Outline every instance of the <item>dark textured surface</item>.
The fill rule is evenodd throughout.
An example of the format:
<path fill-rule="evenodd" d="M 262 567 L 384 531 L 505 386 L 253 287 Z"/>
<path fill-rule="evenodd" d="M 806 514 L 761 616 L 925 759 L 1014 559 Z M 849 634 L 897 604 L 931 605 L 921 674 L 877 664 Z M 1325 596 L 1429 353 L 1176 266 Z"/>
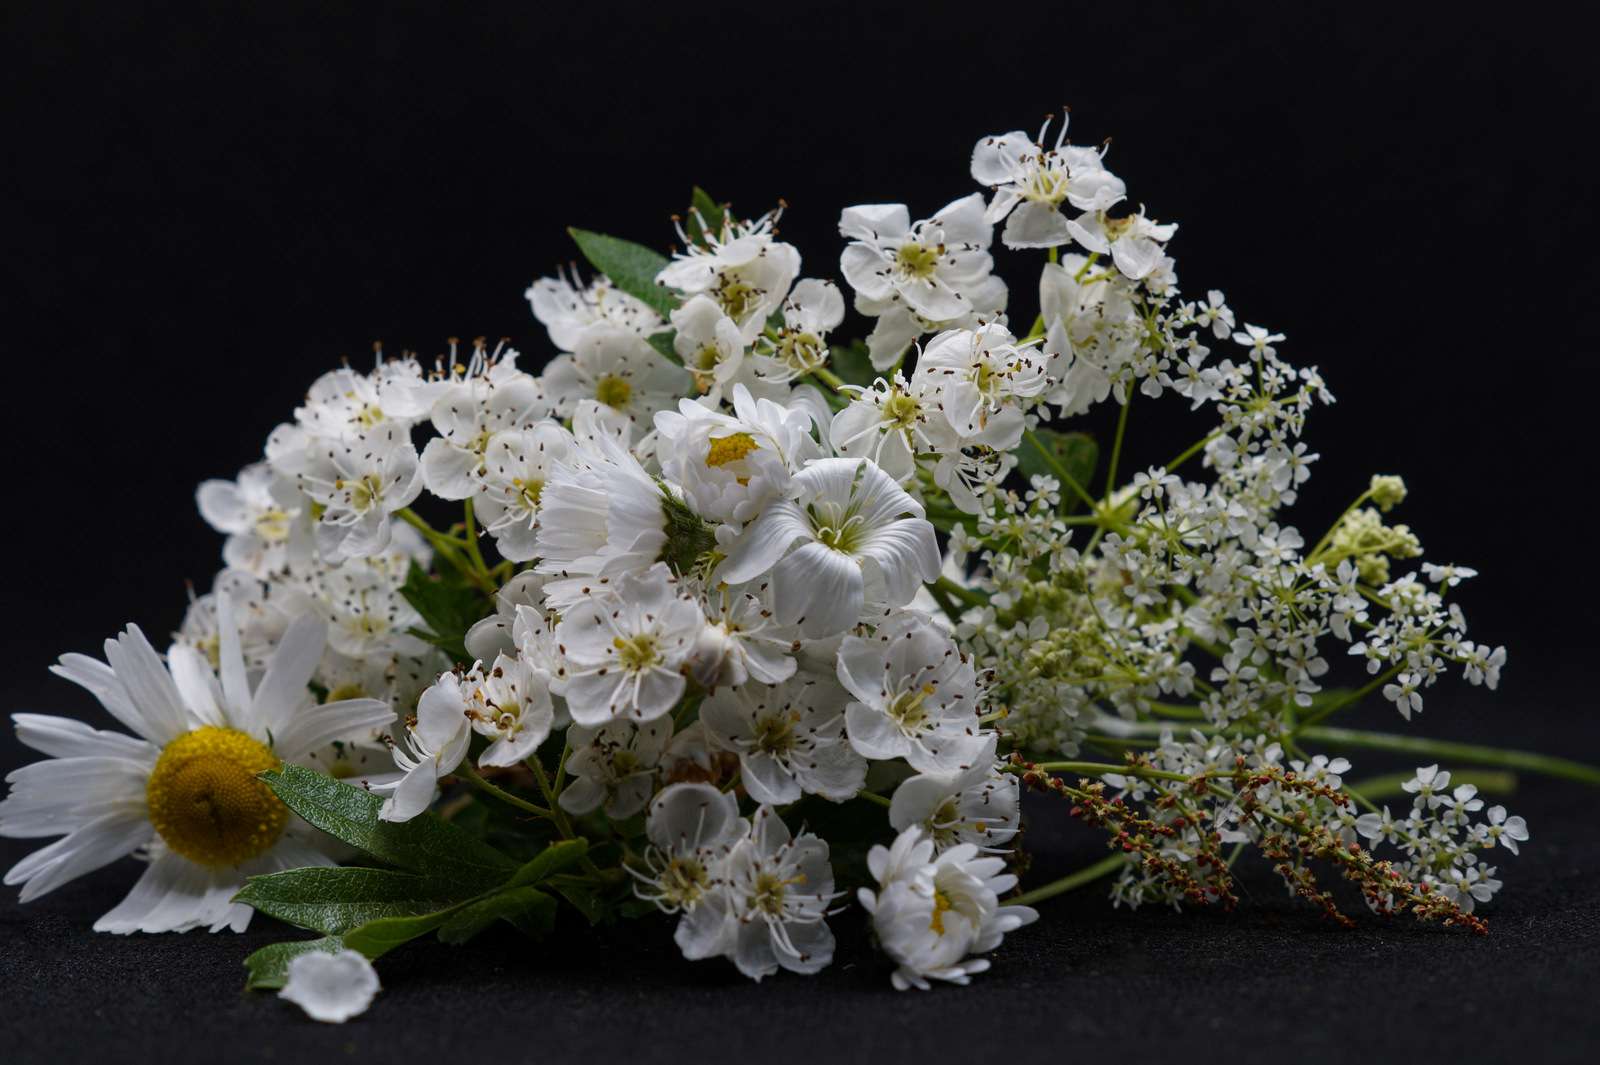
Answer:
<path fill-rule="evenodd" d="M 1098 886 L 1040 904 L 1041 921 L 1013 935 L 970 988 L 899 994 L 889 988 L 887 964 L 867 944 L 859 909 L 832 920 L 841 945 L 834 966 L 813 980 L 781 975 L 755 987 L 723 962 L 687 963 L 677 955 L 666 918 L 591 933 L 567 910 L 555 938 L 536 947 L 509 936 L 455 948 L 419 941 L 378 962 L 385 989 L 368 1014 L 338 1029 L 311 1023 L 271 994 L 243 993 L 241 959 L 253 948 L 300 932 L 262 919 L 243 935 L 194 933 L 129 939 L 91 934 L 88 925 L 126 891 L 136 870 L 125 862 L 20 908 L 9 888 L 0 899 L 0 1026 L 6 1037 L 5 1060 L 26 1063 L 103 1059 L 108 1053 L 164 1062 L 296 1061 L 312 1051 L 335 1060 L 757 1061 L 992 1061 L 996 1044 L 1091 1060 L 1238 1060 L 1238 1051 L 1304 1061 L 1461 1060 L 1584 1061 L 1596 1042 L 1595 987 L 1600 974 L 1600 851 L 1592 816 L 1597 793 L 1579 785 L 1527 777 L 1506 804 L 1528 819 L 1533 837 L 1519 857 L 1497 856 L 1505 892 L 1488 908 L 1489 937 L 1363 916 L 1356 931 L 1340 930 L 1287 897 L 1268 871 L 1247 868 L 1236 912 L 1113 911 Z M 1563 704 L 1580 679 L 1530 657 L 1510 670 L 1500 695 L 1442 688 L 1427 710 L 1432 733 L 1464 740 L 1508 740 L 1594 760 L 1594 726 Z M 1096 838 L 1046 801 L 1030 805 L 1036 883 L 1098 859 Z M 1398 717 L 1381 711 L 1359 719 L 1377 727 L 1398 728 Z M 1395 764 L 1354 753 L 1359 775 Z M 24 852 L 20 841 L 2 841 L 0 862 Z"/>
<path fill-rule="evenodd" d="M 550 353 L 520 296 L 528 280 L 574 254 L 561 229 L 573 223 L 664 244 L 692 181 L 752 212 L 787 197 L 784 234 L 803 249 L 809 274 L 836 274 L 836 210 L 849 203 L 903 198 L 919 216 L 970 190 L 964 163 L 977 136 L 1026 126 L 1067 102 L 1080 140 L 1117 137 L 1110 163 L 1155 217 L 1183 225 L 1173 245 L 1186 291 L 1223 287 L 1242 317 L 1288 332 L 1287 357 L 1321 366 L 1340 400 L 1309 433 L 1325 458 L 1294 522 L 1320 530 L 1376 468 L 1405 474 L 1415 494 L 1403 514 L 1434 554 L 1484 571 L 1463 594 L 1477 636 L 1513 650 L 1499 696 L 1446 683 L 1413 730 L 1450 739 L 1507 742 L 1600 763 L 1590 662 L 1596 609 L 1586 525 L 1559 526 L 1529 549 L 1529 531 L 1580 510 L 1593 474 L 1567 468 L 1593 451 L 1595 77 L 1575 5 L 1254 5 L 1196 13 L 1181 4 L 925 5 L 838 3 L 456 5 L 444 18 L 428 4 L 101 5 L 41 1 L 0 4 L 1 294 L 11 401 L 0 424 L 8 475 L 1 509 L 19 547 L 8 557 L 0 709 L 93 715 L 91 700 L 44 670 L 61 651 L 89 651 L 129 619 L 158 634 L 178 624 L 185 577 L 205 586 L 221 543 L 191 510 L 193 484 L 248 463 L 315 375 L 379 338 L 433 355 L 446 335 L 509 335 L 535 365 Z M 343 1028 L 318 1027 L 272 996 L 241 993 L 243 955 L 292 931 L 261 921 L 245 935 L 108 938 L 88 931 L 137 872 L 124 862 L 23 908 L 0 889 L 0 1061 L 606 1061 L 942 1061 L 1585 1060 L 1595 1038 L 1600 949 L 1600 860 L 1592 790 L 1531 778 L 1508 804 L 1532 826 L 1522 859 L 1504 855 L 1490 938 L 1372 920 L 1343 933 L 1293 903 L 1258 868 L 1237 914 L 1113 912 L 1097 887 L 1047 903 L 970 989 L 895 996 L 854 912 L 838 917 L 839 963 L 819 977 L 747 985 L 727 964 L 678 960 L 665 920 L 592 937 L 568 923 L 551 943 L 407 947 L 379 964 L 386 990 L 368 1015 Z M 1032 809 L 1038 880 L 1099 858 L 1096 839 L 1050 807 Z M 1127 468 L 1166 458 L 1198 434 L 1193 421 L 1135 409 Z M 999 254 L 1021 316 L 1035 308 L 1021 257 Z M 1361 723 L 1398 730 L 1397 715 L 1378 707 Z M 1356 753 L 1357 776 L 1397 766 Z M 26 757 L 4 734 L 0 769 Z M 32 844 L 0 840 L 6 866 Z"/>

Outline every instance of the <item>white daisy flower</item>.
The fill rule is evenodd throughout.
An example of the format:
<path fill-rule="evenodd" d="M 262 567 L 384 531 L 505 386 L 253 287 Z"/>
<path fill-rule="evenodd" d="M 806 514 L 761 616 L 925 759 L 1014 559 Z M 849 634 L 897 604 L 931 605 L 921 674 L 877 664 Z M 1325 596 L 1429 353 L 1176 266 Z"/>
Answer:
<path fill-rule="evenodd" d="M 829 458 L 814 460 L 792 478 L 788 499 L 773 501 L 731 546 L 717 577 L 731 584 L 745 583 L 770 572 L 775 613 L 781 623 L 797 625 L 808 638 L 841 633 L 861 617 L 870 583 L 874 599 L 896 607 L 910 601 L 922 583 L 937 579 L 940 564 L 933 528 L 924 518 L 923 507 L 903 491 L 890 476 L 869 459 Z"/>
<path fill-rule="evenodd" d="M 303 764 L 332 742 L 364 742 L 393 719 L 389 704 L 366 698 L 314 705 L 307 684 L 322 655 L 326 631 L 320 620 L 304 616 L 290 625 L 259 679 L 251 686 L 227 596 L 219 599 L 220 678 L 199 653 L 183 644 L 172 648 L 166 666 L 135 625 L 105 644 L 107 662 L 69 653 L 52 671 L 87 688 L 133 736 L 94 729 L 73 719 L 31 714 L 13 716 L 21 742 L 51 757 L 10 773 L 10 794 L 0 805 L 0 834 L 17 837 L 66 837 L 21 859 L 5 876 L 5 884 L 21 884 L 24 902 L 137 851 L 150 863 L 126 899 L 94 924 L 95 930 L 115 933 L 181 931 L 197 927 L 245 929 L 252 910 L 230 901 L 247 877 L 295 867 L 333 864 L 312 843 L 316 836 L 256 776 L 289 762 Z"/>
<path fill-rule="evenodd" d="M 719 746 L 740 756 L 741 780 L 753 801 L 781 806 L 798 800 L 802 794 L 817 794 L 839 803 L 855 796 L 865 783 L 866 761 L 850 747 L 844 736 L 843 693 L 831 680 L 799 675 L 774 687 L 752 684 L 717 691 L 702 704 L 700 715 L 710 737 Z"/>
<path fill-rule="evenodd" d="M 846 708 L 846 728 L 852 746 L 866 758 L 881 760 L 904 758 L 918 772 L 945 774 L 964 771 L 992 756 L 992 738 L 980 730 L 976 673 L 972 665 L 948 634 L 918 615 L 906 611 L 878 628 L 871 638 L 847 636 L 838 650 L 838 678 L 855 698 Z"/>
<path fill-rule="evenodd" d="M 965 985 L 973 975 L 989 968 L 987 959 L 970 957 L 996 949 L 1006 933 L 1037 920 L 1037 912 L 1026 906 L 1002 906 L 998 898 L 1013 888 L 1018 878 L 1005 872 L 1004 858 L 979 856 L 978 847 L 963 842 L 935 856 L 933 842 L 916 826 L 899 834 L 892 847 L 874 846 L 868 856 L 868 868 L 880 886 L 876 892 L 862 887 L 857 898 L 871 915 L 879 945 L 899 966 L 891 978 L 895 989 L 929 989 L 929 978 Z"/>
<path fill-rule="evenodd" d="M 593 727 L 624 718 L 642 722 L 668 715 L 685 691 L 687 660 L 705 623 L 698 603 L 680 593 L 677 583 L 665 564 L 659 563 L 643 574 L 627 574 L 566 611 L 555 629 L 555 640 L 562 659 L 554 684 L 577 724 Z"/>

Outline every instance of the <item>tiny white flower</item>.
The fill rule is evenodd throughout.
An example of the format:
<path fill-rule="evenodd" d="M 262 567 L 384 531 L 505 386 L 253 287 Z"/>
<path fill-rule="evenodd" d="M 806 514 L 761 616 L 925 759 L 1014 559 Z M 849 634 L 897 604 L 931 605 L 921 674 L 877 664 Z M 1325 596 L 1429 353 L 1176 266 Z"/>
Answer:
<path fill-rule="evenodd" d="M 754 221 L 740 223 L 726 216 L 720 229 L 707 229 L 701 242 L 684 241 L 686 246 L 657 276 L 657 282 L 692 296 L 703 294 L 709 296 L 738 328 L 743 344 L 751 344 L 762 332 L 770 315 L 779 308 L 799 273 L 801 258 L 797 248 L 772 238 L 777 211 Z"/>
<path fill-rule="evenodd" d="M 303 534 L 310 528 L 300 520 L 306 502 L 292 480 L 276 475 L 268 463 L 255 463 L 242 470 L 235 481 L 209 480 L 202 483 L 195 496 L 203 518 L 215 529 L 228 535 L 222 554 L 226 564 L 264 579 L 287 568 L 292 560 L 304 563 L 311 553 L 310 539 Z"/>
<path fill-rule="evenodd" d="M 286 967 L 287 979 L 278 996 L 297 1005 L 313 1020 L 329 1023 L 343 1023 L 365 1012 L 381 988 L 375 969 L 364 955 L 354 950 L 343 949 L 332 953 L 314 950 L 295 956 Z"/>
<path fill-rule="evenodd" d="M 992 260 L 989 252 L 994 226 L 985 220 L 983 195 L 975 193 L 947 205 L 929 219 L 911 223 L 905 204 L 866 205 L 844 209 L 839 222 L 839 233 L 850 241 L 841 257 L 841 271 L 862 300 L 869 305 L 898 301 L 927 321 L 952 320 L 974 312 L 974 305 L 969 295 L 983 292 L 991 276 Z"/>
<path fill-rule="evenodd" d="M 324 560 L 335 561 L 378 554 L 388 546 L 391 533 L 390 515 L 410 505 L 422 491 L 419 458 L 405 431 L 386 428 L 345 441 L 322 444 L 313 448 L 298 479 L 300 490 L 323 508 L 315 529 L 317 552 Z"/>
<path fill-rule="evenodd" d="M 1024 429 L 1024 401 L 1040 395 L 1048 385 L 1044 357 L 1035 347 L 1019 345 L 1007 328 L 995 322 L 970 330 L 949 330 L 930 340 L 918 360 L 912 381 L 932 387 L 938 394 L 938 404 L 953 430 L 968 443 L 979 443 L 1003 452 L 1018 446 Z"/>
<path fill-rule="evenodd" d="M 1020 781 L 1015 775 L 996 771 L 991 748 L 967 770 L 953 774 L 919 774 L 900 783 L 893 793 L 889 815 L 890 825 L 898 831 L 919 827 L 939 852 L 966 842 L 985 852 L 1002 849 L 1014 838 L 1020 827 Z"/>
<path fill-rule="evenodd" d="M 446 500 L 462 500 L 471 497 L 481 484 L 490 440 L 498 433 L 530 427 L 546 415 L 547 405 L 540 384 L 530 375 L 516 369 L 514 356 L 485 366 L 481 372 L 449 381 L 439 392 L 430 409 L 431 422 L 441 435 L 429 441 L 421 455 L 422 477 L 428 490 Z"/>
<path fill-rule="evenodd" d="M 672 364 L 637 334 L 608 325 L 598 325 L 583 332 L 573 353 L 556 356 L 546 366 L 539 381 L 553 414 L 561 418 L 573 418 L 581 407 L 614 431 L 624 431 L 627 444 L 646 431 L 655 412 L 671 407 L 689 388 L 691 378 L 682 368 Z"/>
<path fill-rule="evenodd" d="M 606 816 L 614 820 L 627 819 L 644 808 L 654 792 L 655 774 L 671 739 L 671 721 L 657 720 L 636 726 L 623 720 L 594 730 L 574 723 L 569 729 L 568 739 L 571 750 L 566 766 L 571 778 L 557 800 L 564 811 L 580 816 L 602 808 Z"/>
<path fill-rule="evenodd" d="M 660 316 L 645 303 L 613 286 L 607 278 L 598 275 L 584 286 L 574 270 L 571 278 L 563 271 L 560 277 L 538 279 L 524 292 L 535 316 L 546 328 L 555 347 L 562 352 L 574 351 L 586 330 L 597 325 L 622 329 L 645 338 L 659 332 L 665 327 Z"/>
<path fill-rule="evenodd" d="M 805 375 L 824 365 L 829 357 L 828 334 L 842 322 L 845 308 L 843 298 L 838 288 L 829 280 L 805 279 L 798 282 L 782 306 L 783 325 L 778 329 L 776 337 L 763 337 L 758 340 L 753 362 L 757 375 L 769 381 L 786 382 Z"/>
<path fill-rule="evenodd" d="M 512 562 L 525 562 L 535 559 L 541 497 L 556 464 L 568 457 L 573 446 L 573 437 L 556 423 L 545 421 L 528 428 L 500 431 L 490 438 L 485 449 L 474 506 L 485 531 L 492 536 L 501 555 Z"/>
<path fill-rule="evenodd" d="M 1010 248 L 1055 247 L 1069 242 L 1074 236 L 1061 209 L 1064 203 L 1083 211 L 1102 211 L 1123 200 L 1126 192 L 1122 181 L 1104 168 L 1100 151 L 1065 143 L 1067 123 L 1065 115 L 1054 146 L 1048 150 L 1042 146 L 1048 122 L 1036 139 L 1021 131 L 983 138 L 974 148 L 970 167 L 974 180 L 995 190 L 984 219 L 991 224 L 1007 219 L 1002 242 Z"/>
<path fill-rule="evenodd" d="M 749 835 L 734 845 L 725 863 L 728 919 L 734 927 L 730 955 L 741 973 L 757 981 L 782 969 L 803 974 L 817 973 L 831 962 L 836 941 L 825 922 L 829 906 L 836 898 L 827 842 L 810 832 L 794 836 L 770 806 L 762 805 L 751 819 Z"/>
<path fill-rule="evenodd" d="M 549 735 L 553 726 L 554 712 L 546 675 L 523 658 L 500 655 L 484 675 L 473 704 L 467 711 L 473 730 L 493 741 L 478 757 L 479 767 L 507 767 L 517 765 L 532 754 Z"/>

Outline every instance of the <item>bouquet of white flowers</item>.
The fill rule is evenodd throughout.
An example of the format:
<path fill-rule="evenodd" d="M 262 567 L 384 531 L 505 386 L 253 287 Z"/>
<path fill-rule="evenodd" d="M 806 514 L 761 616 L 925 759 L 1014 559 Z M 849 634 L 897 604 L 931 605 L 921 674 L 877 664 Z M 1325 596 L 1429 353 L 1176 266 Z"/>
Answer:
<path fill-rule="evenodd" d="M 671 915 L 686 959 L 726 958 L 750 979 L 827 967 L 838 930 L 875 937 L 898 989 L 969 980 L 1042 899 L 1106 876 L 1116 904 L 1234 905 L 1232 868 L 1249 847 L 1266 855 L 1289 890 L 1347 924 L 1325 878 L 1353 880 L 1371 908 L 1484 931 L 1477 909 L 1500 889 L 1495 855 L 1530 838 L 1524 820 L 1483 799 L 1514 768 L 1600 783 L 1600 771 L 1552 757 L 1329 726 L 1332 715 L 1375 695 L 1409 721 L 1447 670 L 1494 689 L 1507 655 L 1471 638 L 1455 592 L 1473 570 L 1424 562 L 1416 534 L 1387 517 L 1407 495 L 1399 477 L 1377 476 L 1311 544 L 1284 518 L 1319 459 L 1299 440 L 1309 412 L 1333 400 L 1318 372 L 1283 360 L 1280 333 L 1238 321 L 1219 290 L 1184 300 L 1167 247 L 1177 228 L 1133 210 L 1102 149 L 1068 143 L 1063 122 L 1053 140 L 1017 132 L 982 138 L 970 158 L 975 190 L 916 222 L 904 204 L 844 208 L 839 271 L 870 333 L 841 341 L 847 295 L 835 281 L 802 277 L 800 250 L 778 239 L 778 210 L 747 222 L 697 188 L 671 257 L 609 235 L 571 231 L 597 275 L 539 279 L 526 295 L 559 354 L 531 373 L 505 345 L 452 346 L 431 371 L 411 354 L 324 374 L 238 479 L 200 485 L 199 511 L 222 534 L 224 567 L 162 654 L 131 624 L 96 658 L 66 654 L 54 671 L 90 690 L 128 733 L 30 713 L 14 716 L 21 740 L 50 757 L 11 773 L 0 833 L 62 837 L 8 871 L 26 901 L 127 854 L 147 862 L 131 893 L 93 927 L 113 933 L 243 929 L 256 910 L 320 934 L 261 949 L 247 959 L 250 987 L 278 988 L 321 1020 L 361 1011 L 379 986 L 370 961 L 426 933 L 456 944 L 504 923 L 537 938 L 558 919 L 597 922 Z M 1022 788 L 1064 796 L 1073 815 L 1108 832 L 1107 860 L 1019 894 Z M 1121 460 L 1130 407 L 1174 395 L 1212 420 L 1192 447 L 1127 479 Z M 1038 250 L 1038 314 L 1024 330 L 990 256 L 996 228 L 1005 247 Z M 1346 783 L 1358 747 L 1499 767 Z M 1120 409 L 1108 447 L 1064 426 L 1104 403 Z M 1359 686 L 1330 687 L 1332 664 L 1354 656 Z"/>

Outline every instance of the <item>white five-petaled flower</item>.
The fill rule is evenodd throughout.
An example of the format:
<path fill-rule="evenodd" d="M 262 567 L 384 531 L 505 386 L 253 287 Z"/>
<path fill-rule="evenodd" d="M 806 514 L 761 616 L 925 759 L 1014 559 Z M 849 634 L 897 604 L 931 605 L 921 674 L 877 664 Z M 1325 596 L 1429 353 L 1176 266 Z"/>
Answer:
<path fill-rule="evenodd" d="M 841 257 L 841 272 L 855 290 L 864 313 L 879 315 L 895 302 L 903 303 L 910 311 L 929 321 L 947 321 L 972 313 L 993 284 L 990 248 L 994 226 L 985 220 L 983 195 L 974 193 L 947 205 L 930 218 L 913 223 L 904 204 L 877 204 L 845 208 L 839 221 L 839 233 L 850 241 Z"/>
<path fill-rule="evenodd" d="M 792 478 L 788 498 L 772 502 L 731 546 L 717 576 L 730 584 L 745 583 L 771 571 L 774 609 L 780 623 L 798 625 L 805 636 L 819 637 L 843 632 L 860 618 L 868 598 L 894 607 L 908 603 L 922 584 L 937 579 L 940 562 L 932 525 L 925 520 L 923 508 L 874 463 L 867 459 L 831 458 L 815 460 Z"/>
<path fill-rule="evenodd" d="M 699 960 L 723 955 L 733 947 L 737 926 L 729 919 L 725 864 L 733 845 L 749 834 L 749 822 L 739 816 L 737 798 L 705 783 L 676 783 L 664 788 L 651 803 L 645 829 L 651 844 L 645 849 L 643 867 L 627 867 L 636 880 L 635 894 L 656 904 L 663 912 L 681 915 L 674 937 L 687 960 Z"/>
<path fill-rule="evenodd" d="M 828 334 L 842 322 L 845 308 L 842 294 L 830 280 L 805 279 L 798 282 L 782 305 L 782 324 L 775 337 L 760 337 L 752 362 L 758 376 L 769 381 L 787 382 L 811 372 L 826 363 L 829 357 Z"/>
<path fill-rule="evenodd" d="M 298 480 L 300 490 L 323 508 L 314 531 L 318 555 L 330 562 L 378 554 L 388 546 L 391 533 L 390 515 L 413 503 L 422 490 L 419 459 L 406 431 L 390 426 L 345 441 L 320 443 L 312 448 Z"/>
<path fill-rule="evenodd" d="M 846 707 L 846 727 L 851 745 L 863 756 L 876 760 L 903 758 L 918 772 L 945 774 L 964 771 L 992 759 L 992 738 L 980 730 L 977 679 L 973 666 L 947 633 L 915 613 L 905 612 L 887 619 L 869 638 L 846 636 L 838 652 L 837 676 L 855 699 Z"/>
<path fill-rule="evenodd" d="M 678 290 L 689 296 L 708 295 L 736 325 L 744 345 L 752 344 L 765 328 L 768 317 L 779 308 L 799 274 L 801 258 L 797 248 L 772 238 L 778 211 L 742 224 L 725 216 L 721 228 L 704 230 L 702 242 L 686 242 L 687 247 L 656 275 L 658 283 Z"/>
<path fill-rule="evenodd" d="M 835 892 L 827 842 L 808 832 L 794 837 L 770 805 L 762 805 L 751 818 L 749 835 L 735 843 L 725 862 L 725 930 L 719 935 L 706 930 L 706 942 L 721 942 L 741 973 L 757 981 L 782 969 L 802 974 L 816 973 L 831 962 L 836 941 L 825 922 L 829 905 L 839 897 Z M 708 909 L 706 925 L 716 911 Z"/>
<path fill-rule="evenodd" d="M 431 423 L 441 434 L 428 442 L 421 455 L 423 481 L 429 491 L 447 500 L 466 500 L 479 488 L 485 471 L 486 455 L 491 439 L 500 432 L 530 427 L 545 416 L 547 406 L 539 381 L 516 368 L 515 354 L 484 365 L 478 373 L 449 381 L 438 394 L 430 410 Z"/>
<path fill-rule="evenodd" d="M 536 558 L 541 497 L 556 463 L 568 457 L 574 444 L 571 434 L 554 422 L 544 421 L 529 428 L 501 431 L 491 437 L 485 450 L 474 507 L 485 531 L 493 537 L 497 548 L 504 559 L 522 563 Z"/>
<path fill-rule="evenodd" d="M 548 330 L 552 342 L 559 351 L 574 351 L 585 332 L 595 326 L 618 328 L 646 337 L 662 331 L 663 323 L 659 315 L 642 301 L 618 289 L 602 276 L 597 276 L 584 286 L 574 270 L 570 278 L 564 270 L 556 278 L 540 278 L 524 292 L 535 316 Z"/>
<path fill-rule="evenodd" d="M 568 730 L 568 741 L 572 752 L 565 763 L 571 778 L 557 800 L 564 811 L 580 816 L 601 808 L 613 820 L 625 819 L 643 810 L 653 794 L 656 771 L 667 752 L 673 734 L 670 720 L 659 719 L 636 726 L 625 721 L 615 722 L 594 730 L 574 723 Z"/>
<path fill-rule="evenodd" d="M 1101 151 L 1065 143 L 1067 124 L 1065 115 L 1055 145 L 1048 149 L 1043 147 L 1048 121 L 1036 139 L 1021 131 L 986 137 L 978 142 L 972 154 L 971 174 L 978 183 L 995 189 L 984 218 L 990 224 L 1008 220 L 1001 239 L 1008 248 L 1055 247 L 1069 242 L 1074 235 L 1062 210 L 1063 202 L 1086 213 L 1103 211 L 1125 198 L 1124 182 L 1104 168 Z"/>
<path fill-rule="evenodd" d="M 854 396 L 849 404 L 834 415 L 829 427 L 829 441 L 841 456 L 869 458 L 897 481 L 903 482 L 916 471 L 915 456 L 960 448 L 961 440 L 940 408 L 940 392 L 924 377 L 912 384 L 897 371 L 889 379 L 879 378 L 869 387 L 850 386 Z"/>
<path fill-rule="evenodd" d="M 1000 905 L 999 897 L 1016 885 L 1017 877 L 1006 872 L 1003 858 L 984 856 L 971 843 L 962 843 L 938 852 L 919 826 L 904 829 L 891 847 L 874 846 L 868 856 L 868 868 L 878 883 L 878 891 L 862 887 L 857 897 L 871 916 L 880 947 L 899 965 L 891 978 L 895 989 L 928 989 L 930 978 L 966 985 L 972 976 L 989 968 L 989 960 L 972 956 L 994 950 L 1008 932 L 1037 920 L 1037 913 L 1029 907 Z"/>
<path fill-rule="evenodd" d="M 292 480 L 276 475 L 269 464 L 262 461 L 243 468 L 235 481 L 207 480 L 200 485 L 196 496 L 200 513 L 213 528 L 228 535 L 222 554 L 227 565 L 264 579 L 285 570 L 292 562 L 304 562 L 310 557 L 309 525 L 300 521 L 305 501 Z"/>
<path fill-rule="evenodd" d="M 1020 783 L 1016 776 L 996 770 L 991 746 L 969 769 L 953 774 L 919 774 L 900 783 L 893 793 L 889 815 L 890 825 L 898 831 L 920 827 L 939 852 L 960 844 L 970 844 L 985 852 L 1004 849 L 1020 828 Z"/>
<path fill-rule="evenodd" d="M 1047 360 L 1035 346 L 1020 344 L 1003 324 L 989 323 L 972 330 L 948 330 L 928 342 L 917 362 L 912 381 L 937 392 L 939 406 L 952 429 L 967 443 L 978 443 L 1002 452 L 1017 447 L 1025 427 L 1024 402 L 1041 394 L 1049 384 L 1045 368 Z"/>
<path fill-rule="evenodd" d="M 691 384 L 688 373 L 665 358 L 637 334 L 604 323 L 583 331 L 573 352 L 557 356 L 548 363 L 539 380 L 554 416 L 571 419 L 583 408 L 615 430 L 623 430 L 628 444 L 645 432 L 655 411 L 670 408 Z"/>
<path fill-rule="evenodd" d="M 392 751 L 394 760 L 403 775 L 400 780 L 371 789 L 388 795 L 379 813 L 380 820 L 399 822 L 409 821 L 424 812 L 433 800 L 440 779 L 455 771 L 467 754 L 472 732 L 472 716 L 480 704 L 481 673 L 475 668 L 465 674 L 446 672 L 421 695 L 414 720 L 408 721 L 402 741 L 395 744 Z"/>
<path fill-rule="evenodd" d="M 317 848 L 317 834 L 290 812 L 257 775 L 287 763 L 306 764 L 334 742 L 372 743 L 374 731 L 393 721 L 390 705 L 370 698 L 314 704 L 306 685 L 324 652 L 325 626 L 307 615 L 291 624 L 260 675 L 247 673 L 228 595 L 219 596 L 219 672 L 189 645 L 174 645 L 165 664 L 134 625 L 105 644 L 105 663 L 81 654 L 66 654 L 52 671 L 90 690 L 106 710 L 135 735 L 98 730 L 73 719 L 33 714 L 13 715 L 20 741 L 50 757 L 9 773 L 10 794 L 0 805 L 0 834 L 20 838 L 65 837 L 23 858 L 5 874 L 5 884 L 21 884 L 25 902 L 136 851 L 149 862 L 129 896 L 94 924 L 95 930 L 116 933 L 182 931 L 198 927 L 244 930 L 253 911 L 231 899 L 249 876 L 333 862 Z"/>
<path fill-rule="evenodd" d="M 507 767 L 516 765 L 532 754 L 549 735 L 554 724 L 554 711 L 548 685 L 550 678 L 522 657 L 501 654 L 483 675 L 476 699 L 467 711 L 473 730 L 493 741 L 477 758 L 480 767 Z"/>
<path fill-rule="evenodd" d="M 702 704 L 701 717 L 713 742 L 740 757 L 742 783 L 755 802 L 782 805 L 797 801 L 803 793 L 819 795 L 839 803 L 855 796 L 864 784 L 867 763 L 844 738 L 843 694 L 831 679 L 800 674 L 774 687 L 752 684 L 719 690 Z"/>
<path fill-rule="evenodd" d="M 687 662 L 705 621 L 697 601 L 682 594 L 666 565 L 660 562 L 643 574 L 626 574 L 609 587 L 595 589 L 589 598 L 566 611 L 554 633 L 562 664 L 555 678 L 555 690 L 564 696 L 573 720 L 590 728 L 623 719 L 646 723 L 669 714 L 685 690 Z"/>

